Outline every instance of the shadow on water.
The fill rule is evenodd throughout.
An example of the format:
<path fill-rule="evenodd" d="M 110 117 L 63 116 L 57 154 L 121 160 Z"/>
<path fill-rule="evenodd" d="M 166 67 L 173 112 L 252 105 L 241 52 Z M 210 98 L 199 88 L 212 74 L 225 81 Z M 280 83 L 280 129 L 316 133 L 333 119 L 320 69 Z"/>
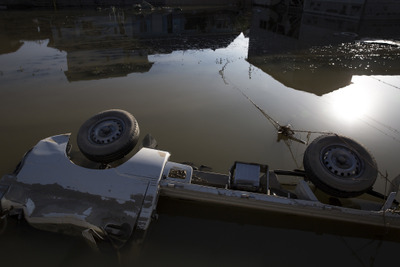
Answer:
<path fill-rule="evenodd" d="M 148 12 L 111 8 L 95 10 L 21 11 L 2 11 L 0 19 L 0 79 L 1 149 L 1 174 L 12 171 L 23 153 L 41 138 L 66 131 L 75 132 L 85 119 L 101 110 L 118 107 L 130 111 L 139 119 L 142 133 L 152 132 L 162 148 L 172 152 L 175 161 L 193 161 L 211 166 L 217 171 L 226 170 L 234 160 L 267 162 L 274 168 L 300 168 L 305 145 L 294 142 L 282 143 L 277 137 L 277 128 L 259 112 L 264 111 L 274 122 L 285 124 L 296 122 L 305 129 L 324 130 L 352 135 L 368 144 L 378 161 L 393 176 L 398 174 L 397 162 L 399 145 L 398 105 L 400 40 L 396 33 L 400 23 L 398 18 L 383 19 L 372 16 L 371 9 L 338 15 L 328 14 L 315 6 L 305 6 L 303 11 L 283 5 L 270 8 L 255 5 L 251 10 L 235 9 L 173 9 Z M 95 264 L 99 266 L 161 265 L 165 266 L 278 265 L 337 266 L 344 263 L 353 266 L 382 266 L 392 262 L 399 248 L 399 232 L 386 233 L 384 228 L 370 228 L 344 224 L 340 225 L 327 221 L 302 219 L 292 215 L 262 214 L 252 211 L 215 206 L 211 207 L 162 197 L 158 206 L 159 219 L 153 222 L 142 247 L 128 246 L 118 253 L 110 251 L 100 254 L 93 253 L 81 239 L 38 231 L 21 222 L 11 221 L 0 238 L 0 255 L 7 263 L 21 266 L 33 262 L 46 266 L 83 266 Z M 376 98 L 375 105 L 384 111 L 373 110 L 350 126 L 327 111 L 335 95 L 352 90 Z M 374 84 L 358 90 L 359 85 Z M 378 105 L 393 107 L 389 111 Z"/>

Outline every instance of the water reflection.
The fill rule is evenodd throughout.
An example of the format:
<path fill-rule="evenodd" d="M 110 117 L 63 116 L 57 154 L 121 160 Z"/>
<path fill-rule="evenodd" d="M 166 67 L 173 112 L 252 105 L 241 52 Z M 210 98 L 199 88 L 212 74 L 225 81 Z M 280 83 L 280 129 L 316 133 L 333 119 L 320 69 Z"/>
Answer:
<path fill-rule="evenodd" d="M 365 89 L 367 86 L 368 81 L 362 80 L 354 81 L 354 84 L 346 88 L 343 92 L 337 93 L 332 95 L 330 99 L 332 102 L 332 113 L 336 114 L 338 118 L 350 123 L 354 122 L 356 120 L 361 118 L 365 114 L 369 113 L 373 102 L 372 98 L 374 97 L 372 93 L 368 94 L 365 93 Z"/>
<path fill-rule="evenodd" d="M 276 9 L 257 7 L 253 13 L 251 25 L 248 61 L 272 76 L 279 81 L 289 87 L 321 95 L 349 85 L 353 75 L 395 75 L 400 73 L 400 63 L 398 59 L 400 52 L 400 42 L 394 42 L 390 40 L 393 36 L 393 30 L 400 24 L 400 20 L 376 20 L 376 17 L 369 16 L 369 19 L 362 19 L 362 11 L 344 16 L 329 17 L 325 15 L 303 12 L 296 10 L 282 12 Z M 314 11 L 306 6 L 305 10 Z M 388 41 L 381 41 L 389 37 Z"/>
<path fill-rule="evenodd" d="M 20 48 L 24 39 L 49 40 L 48 46 L 67 52 L 67 69 L 64 73 L 69 81 L 100 79 L 115 77 L 122 77 L 135 72 L 142 73 L 150 70 L 154 62 L 148 60 L 149 55 L 170 53 L 177 50 L 198 49 L 216 49 L 225 47 L 234 40 L 241 30 L 249 34 L 248 62 L 264 71 L 286 86 L 318 95 L 322 95 L 351 84 L 352 75 L 397 75 L 400 71 L 400 64 L 398 60 L 400 53 L 400 43 L 384 39 L 393 37 L 394 30 L 399 24 L 399 20 L 377 20 L 371 16 L 367 19 L 361 19 L 359 12 L 352 16 L 327 17 L 316 13 L 301 12 L 297 9 L 287 9 L 255 7 L 252 13 L 250 25 L 246 24 L 246 17 L 243 11 L 220 11 L 212 13 L 193 11 L 170 10 L 146 13 L 131 12 L 117 9 L 90 11 L 80 14 L 76 12 L 64 12 L 55 17 L 37 16 L 6 15 L 3 19 L 4 37 L 0 50 L 1 54 L 14 52 Z M 11 24 L 31 26 L 23 31 L 13 28 Z M 306 5 L 304 10 L 316 11 Z"/>
<path fill-rule="evenodd" d="M 398 37 L 393 29 L 399 26 L 398 20 L 383 21 L 351 20 L 308 13 L 292 13 L 280 10 L 257 7 L 248 13 L 238 10 L 213 10 L 208 12 L 196 10 L 170 10 L 166 12 L 140 14 L 124 10 L 90 10 L 47 12 L 6 11 L 1 18 L 0 45 L 0 112 L 2 137 L 0 141 L 0 174 L 12 171 L 24 153 L 41 138 L 69 131 L 75 133 L 84 119 L 102 110 L 116 107 L 128 110 L 139 120 L 141 131 L 155 136 L 161 148 L 172 152 L 174 162 L 188 161 L 209 166 L 219 172 L 226 172 L 235 160 L 266 163 L 273 169 L 301 168 L 304 145 L 297 142 L 284 143 L 278 140 L 275 127 L 243 96 L 242 91 L 271 117 L 283 125 L 290 123 L 298 129 L 335 132 L 349 136 L 365 144 L 375 157 L 383 173 L 388 172 L 390 179 L 398 174 L 398 153 L 400 149 Z M 135 262 L 145 265 L 169 263 L 173 265 L 233 265 L 253 263 L 261 266 L 267 264 L 320 266 L 322 261 L 325 265 L 337 266 L 345 261 L 353 265 L 384 264 L 392 262 L 392 256 L 398 249 L 398 236 L 388 234 L 386 238 L 397 242 L 380 241 L 381 230 L 342 228 L 328 223 L 327 228 L 318 228 L 318 222 L 302 222 L 294 217 L 257 215 L 236 210 L 212 209 L 161 199 L 159 220 L 154 222 L 144 245 L 139 252 L 127 249 L 118 256 L 112 253 L 97 256 L 75 239 L 34 230 L 25 225 L 10 224 L 0 243 L 0 256 L 13 255 L 15 265 L 26 265 L 27 260 L 16 256 L 21 252 L 46 265 L 85 265 L 93 263 L 100 265 L 131 265 Z M 380 176 L 375 189 L 384 193 L 388 182 Z M 332 250 L 339 256 L 332 259 Z M 311 260 L 310 251 L 315 253 Z"/>
<path fill-rule="evenodd" d="M 395 19 L 385 20 L 372 17 L 361 19 L 359 12 L 354 15 L 328 17 L 320 14 L 307 5 L 303 8 L 314 13 L 301 12 L 297 9 L 289 9 L 254 7 L 250 22 L 246 25 L 246 17 L 243 11 L 228 10 L 211 13 L 206 12 L 173 10 L 144 13 L 115 9 L 86 11 L 80 14 L 76 12 L 61 12 L 56 16 L 49 17 L 43 13 L 36 16 L 29 16 L 25 13 L 7 14 L 2 18 L 3 32 L 0 54 L 10 53 L 20 49 L 24 40 L 48 40 L 48 46 L 67 52 L 67 69 L 65 75 L 69 81 L 100 79 L 115 77 L 122 77 L 135 72 L 142 73 L 150 70 L 154 62 L 148 60 L 149 55 L 170 53 L 177 50 L 198 49 L 216 49 L 225 47 L 234 40 L 240 32 L 247 32 L 249 37 L 248 62 L 264 71 L 286 86 L 318 95 L 322 95 L 351 84 L 352 75 L 397 75 L 400 71 L 400 64 L 398 60 L 400 53 L 400 43 L 386 38 L 392 38 L 399 21 Z M 10 25 L 25 25 L 23 31 Z"/>
<path fill-rule="evenodd" d="M 68 17 L 68 21 L 62 20 L 55 20 L 52 24 L 51 46 L 67 52 L 68 69 L 65 73 L 69 81 L 75 81 L 87 79 L 98 79 L 122 76 L 136 72 L 148 72 L 154 63 L 147 58 L 151 54 L 163 54 L 170 53 L 176 50 L 199 49 L 215 49 L 228 46 L 241 30 L 237 23 L 241 15 L 233 11 L 221 11 L 216 13 L 175 11 L 163 12 L 153 12 L 146 14 L 112 9 L 108 11 L 94 12 L 80 16 Z"/>
<path fill-rule="evenodd" d="M 244 98 L 243 93 L 251 99 L 275 121 L 284 125 L 297 123 L 296 128 L 318 131 L 324 130 L 332 132 L 352 133 L 352 129 L 339 127 L 361 122 L 396 141 L 400 138 L 385 125 L 398 130 L 397 123 L 386 109 L 391 107 L 376 101 L 376 95 L 371 87 L 371 78 L 385 93 L 388 87 L 398 88 L 397 83 L 387 80 L 376 83 L 375 75 L 398 75 L 400 71 L 399 55 L 400 51 L 399 41 L 392 29 L 399 25 L 399 20 L 382 20 L 362 19 L 358 12 L 354 18 L 339 16 L 323 16 L 307 8 L 305 12 L 293 9 L 254 7 L 251 13 L 236 9 L 207 11 L 190 9 L 185 11 L 172 9 L 144 13 L 114 8 L 97 10 L 45 12 L 6 12 L 2 18 L 4 42 L 1 42 L 1 78 L 4 94 L 24 86 L 41 91 L 49 97 L 51 93 L 44 83 L 56 83 L 60 93 L 53 97 L 54 103 L 69 96 L 63 88 L 78 90 L 82 85 L 77 82 L 103 80 L 102 84 L 94 83 L 88 86 L 94 90 L 79 91 L 82 107 L 91 102 L 93 96 L 108 94 L 108 98 L 98 98 L 96 104 L 101 110 L 115 102 L 119 106 L 131 106 L 128 98 L 109 93 L 106 85 L 132 95 L 131 83 L 144 95 L 146 90 L 139 88 L 151 88 L 145 99 L 152 99 L 156 93 L 163 101 L 157 105 L 161 110 L 168 110 L 170 116 L 176 118 L 169 126 L 180 130 L 181 136 L 174 134 L 168 136 L 171 149 L 180 145 L 184 136 L 205 131 L 195 122 L 204 121 L 204 115 L 220 114 L 215 119 L 206 123 L 215 130 L 214 135 L 223 137 L 227 131 L 234 131 L 233 114 L 242 119 L 251 118 L 252 126 L 257 140 L 274 140 L 271 146 L 278 151 L 281 145 L 276 137 L 276 125 L 271 124 Z M 258 143 L 248 144 L 239 144 L 231 157 L 235 159 L 248 157 L 255 160 L 260 157 L 277 166 L 301 168 L 302 146 L 290 143 L 290 155 L 281 159 L 271 156 L 263 156 L 264 150 Z M 147 120 L 155 111 L 145 109 L 149 105 L 141 101 L 137 105 Z M 244 105 L 240 113 L 236 108 L 220 101 L 227 94 L 232 103 Z M 292 89 L 308 92 L 323 97 L 317 101 L 310 95 L 300 94 Z M 195 149 L 205 152 L 199 154 L 198 160 L 207 152 L 203 147 L 191 145 Z M 327 116 L 313 116 L 315 110 L 322 110 Z M 266 125 L 267 133 L 260 133 L 258 125 Z M 235 132 L 240 140 L 248 138 L 247 134 Z M 227 157 L 221 166 L 229 165 L 232 159 Z M 112 79 L 128 77 L 114 85 Z M 192 131 L 182 129 L 181 124 L 190 125 Z M 32 98 L 32 105 L 40 103 L 41 99 Z M 191 117 L 182 115 L 182 110 L 191 112 Z M 212 163 L 215 158 L 208 154 L 207 159 Z M 207 77 L 209 84 L 205 87 L 203 77 Z M 243 152 L 248 146 L 252 147 L 251 152 Z M 155 131 L 163 132 L 163 128 L 151 128 Z M 4 122 L 11 122 L 13 118 L 4 118 Z M 383 24 L 387 30 L 379 31 Z M 216 139 L 211 144 L 220 145 Z M 309 137 L 299 136 L 303 140 Z M 168 97 L 175 93 L 175 98 Z"/>

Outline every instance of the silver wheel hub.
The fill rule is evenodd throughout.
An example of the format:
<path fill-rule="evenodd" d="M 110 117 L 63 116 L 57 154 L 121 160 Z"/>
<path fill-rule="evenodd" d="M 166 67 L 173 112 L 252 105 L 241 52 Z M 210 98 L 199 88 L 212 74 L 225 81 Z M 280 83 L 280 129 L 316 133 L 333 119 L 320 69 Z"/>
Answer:
<path fill-rule="evenodd" d="M 92 127 L 89 132 L 89 140 L 94 143 L 99 144 L 108 144 L 113 142 L 118 139 L 119 139 L 122 134 L 124 129 L 124 125 L 123 121 L 116 118 L 111 118 L 103 120 Z"/>
<path fill-rule="evenodd" d="M 321 160 L 324 166 L 328 171 L 337 176 L 344 177 L 356 177 L 361 174 L 362 166 L 362 162 L 358 156 L 350 149 L 344 146 L 338 145 L 329 146 L 322 150 L 321 155 L 320 153 Z"/>

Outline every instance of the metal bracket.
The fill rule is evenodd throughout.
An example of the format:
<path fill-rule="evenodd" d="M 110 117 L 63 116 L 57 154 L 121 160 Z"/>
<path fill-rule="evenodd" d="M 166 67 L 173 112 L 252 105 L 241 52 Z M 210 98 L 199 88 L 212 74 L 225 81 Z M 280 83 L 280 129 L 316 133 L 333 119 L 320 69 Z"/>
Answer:
<path fill-rule="evenodd" d="M 392 205 L 394 201 L 397 194 L 396 192 L 391 192 L 388 197 L 386 201 L 383 206 L 382 205 L 381 211 L 385 211 L 391 208 Z"/>
<path fill-rule="evenodd" d="M 301 180 L 298 184 L 295 189 L 295 193 L 303 199 L 304 199 L 312 201 L 318 201 L 317 197 L 315 195 L 312 191 L 308 184 L 303 180 Z"/>
<path fill-rule="evenodd" d="M 0 201 L 8 190 L 9 186 L 9 185 L 0 184 Z"/>

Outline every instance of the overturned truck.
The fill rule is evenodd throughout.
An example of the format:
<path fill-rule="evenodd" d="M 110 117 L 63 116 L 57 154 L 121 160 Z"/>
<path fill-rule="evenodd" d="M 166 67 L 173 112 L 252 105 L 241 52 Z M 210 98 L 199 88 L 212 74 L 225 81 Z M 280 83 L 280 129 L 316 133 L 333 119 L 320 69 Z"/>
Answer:
<path fill-rule="evenodd" d="M 95 115 L 82 125 L 77 136 L 77 141 L 80 151 L 89 159 L 99 163 L 97 169 L 83 167 L 72 162 L 69 155 L 70 147 L 70 133 L 44 138 L 26 154 L 13 173 L 3 176 L 0 180 L 1 220 L 5 220 L 10 216 L 23 217 L 31 225 L 39 229 L 73 235 L 80 235 L 95 246 L 98 242 L 109 241 L 117 248 L 121 247 L 129 240 L 141 241 L 157 209 L 157 202 L 160 195 L 209 203 L 215 203 L 269 212 L 292 214 L 310 218 L 321 218 L 335 221 L 348 222 L 400 230 L 400 213 L 399 204 L 395 199 L 398 191 L 400 176 L 392 181 L 389 196 L 384 196 L 372 190 L 378 173 L 375 161 L 365 148 L 350 138 L 336 135 L 323 135 L 314 140 L 307 148 L 304 155 L 304 170 L 287 171 L 279 170 L 270 170 L 268 165 L 242 162 L 235 162 L 227 175 L 197 170 L 189 165 L 169 161 L 170 153 L 156 149 L 156 141 L 148 134 L 141 149 L 129 159 L 119 166 L 111 167 L 110 163 L 120 159 L 129 153 L 138 142 L 139 126 L 134 117 L 126 111 L 118 110 L 108 110 Z M 327 203 L 319 200 L 312 190 L 315 186 L 334 199 L 346 198 L 353 203 L 347 207 L 339 202 Z M 279 180 L 279 175 L 290 175 L 298 177 L 298 182 L 294 189 L 286 189 Z M 374 195 L 370 198 L 358 198 L 364 194 Z"/>

